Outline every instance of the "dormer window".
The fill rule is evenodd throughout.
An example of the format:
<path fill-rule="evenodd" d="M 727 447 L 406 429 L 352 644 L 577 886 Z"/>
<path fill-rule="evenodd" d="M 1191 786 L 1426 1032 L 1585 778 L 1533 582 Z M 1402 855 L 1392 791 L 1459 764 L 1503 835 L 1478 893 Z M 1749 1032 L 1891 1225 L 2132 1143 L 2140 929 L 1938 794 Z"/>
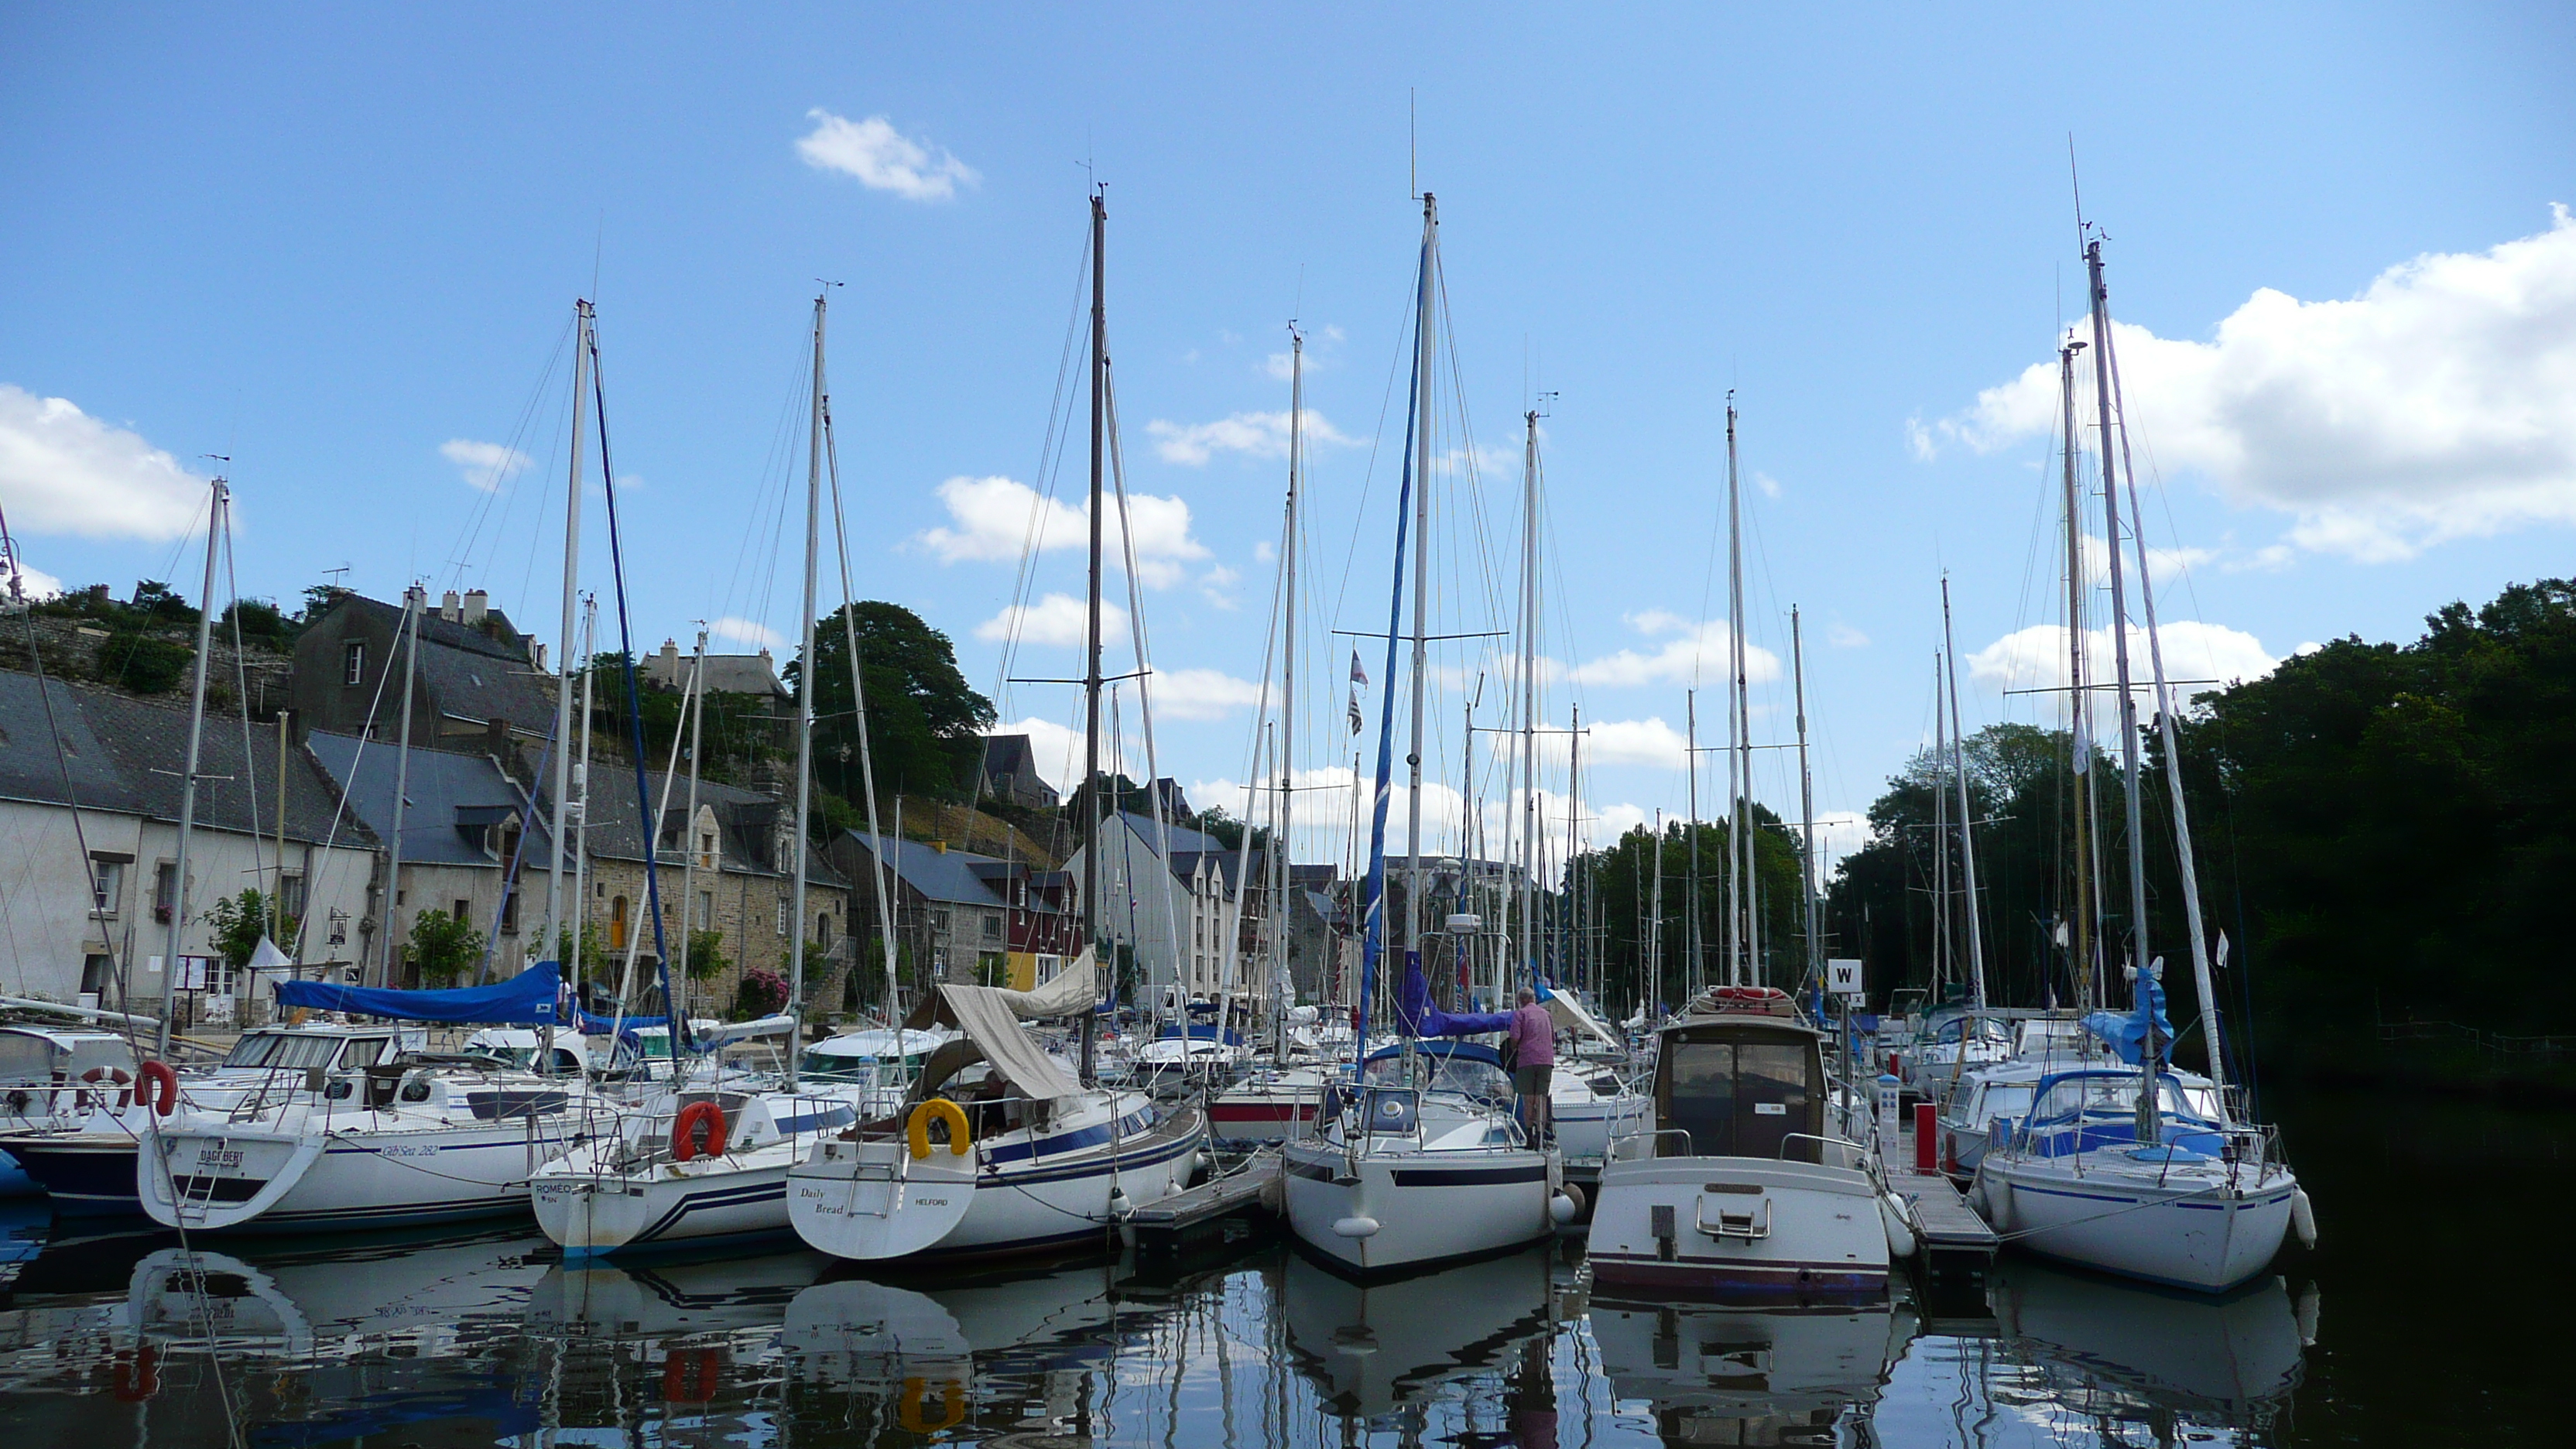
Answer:
<path fill-rule="evenodd" d="M 351 640 L 344 644 L 343 658 L 344 662 L 344 686 L 357 686 L 364 682 L 366 659 L 366 648 L 364 640 Z"/>

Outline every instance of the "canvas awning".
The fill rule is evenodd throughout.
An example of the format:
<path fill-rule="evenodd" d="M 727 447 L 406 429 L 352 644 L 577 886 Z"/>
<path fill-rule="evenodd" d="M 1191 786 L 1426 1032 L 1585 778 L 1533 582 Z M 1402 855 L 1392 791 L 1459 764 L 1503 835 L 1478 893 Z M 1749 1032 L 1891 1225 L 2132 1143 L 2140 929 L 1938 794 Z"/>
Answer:
<path fill-rule="evenodd" d="M 1589 1033 L 1613 1048 L 1623 1047 L 1624 1043 L 1570 993 L 1560 990 L 1542 988 L 1542 1002 L 1560 1029 Z"/>
<path fill-rule="evenodd" d="M 1028 1098 L 1046 1100 L 1078 1095 L 1083 1089 L 1054 1062 L 1027 1031 L 1007 998 L 1030 995 L 979 986 L 948 984 L 940 987 L 937 999 L 944 1024 L 954 1025 L 967 1039 L 941 1048 L 924 1071 L 925 1082 L 947 1075 L 937 1070 L 944 1060 L 970 1042 L 978 1055 Z M 966 1063 L 961 1059 L 949 1067 L 949 1074 Z"/>
<path fill-rule="evenodd" d="M 1082 1014 L 1094 1008 L 1100 999 L 1094 953 L 1089 947 L 1051 981 L 1026 993 L 1005 988 L 971 987 L 966 989 L 985 993 L 998 1000 L 1012 1015 L 1022 1020 L 1043 1020 Z M 936 1025 L 960 1025 L 946 1005 L 945 993 L 955 988 L 943 985 L 941 991 L 921 1000 L 903 1023 L 906 1030 L 921 1030 Z"/>

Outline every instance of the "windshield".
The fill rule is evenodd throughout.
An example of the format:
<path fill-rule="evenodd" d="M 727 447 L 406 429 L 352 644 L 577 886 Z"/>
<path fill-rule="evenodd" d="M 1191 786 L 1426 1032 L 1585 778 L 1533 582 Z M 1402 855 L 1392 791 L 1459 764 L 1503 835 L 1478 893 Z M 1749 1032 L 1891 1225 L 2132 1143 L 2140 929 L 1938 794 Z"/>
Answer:
<path fill-rule="evenodd" d="M 1990 1086 L 1982 1098 L 1982 1114 L 1989 1119 L 1996 1117 L 2017 1117 L 2026 1113 L 2030 1107 L 2033 1090 L 2033 1085 Z"/>
<path fill-rule="evenodd" d="M 391 1038 L 343 1038 L 331 1035 L 279 1032 L 248 1035 L 237 1041 L 223 1064 L 228 1067 L 254 1067 L 291 1070 L 331 1066 L 337 1049 L 346 1043 L 348 1050 L 344 1065 L 367 1065 L 381 1060 Z"/>
<path fill-rule="evenodd" d="M 2138 1099 L 2138 1077 L 2106 1074 L 2058 1080 L 2030 1111 L 2033 1123 L 2070 1121 L 2078 1112 L 2096 1115 L 2126 1115 L 2135 1113 Z M 2215 1113 L 2185 1102 L 2177 1083 L 2170 1077 L 2159 1079 L 2157 1101 L 2159 1112 L 2168 1116 L 2215 1117 Z"/>
<path fill-rule="evenodd" d="M 879 1079 L 880 1064 L 872 1058 L 845 1055 L 809 1049 L 799 1057 L 799 1073 L 806 1078 L 875 1086 Z"/>
<path fill-rule="evenodd" d="M 1510 1082 L 1494 1063 L 1456 1056 L 1419 1053 L 1413 1059 L 1421 1074 L 1417 1081 L 1433 1090 L 1456 1092 L 1475 1097 L 1494 1099 L 1508 1098 L 1512 1094 Z M 1366 1063 L 1365 1078 L 1368 1085 L 1405 1086 L 1404 1057 L 1399 1054 Z"/>

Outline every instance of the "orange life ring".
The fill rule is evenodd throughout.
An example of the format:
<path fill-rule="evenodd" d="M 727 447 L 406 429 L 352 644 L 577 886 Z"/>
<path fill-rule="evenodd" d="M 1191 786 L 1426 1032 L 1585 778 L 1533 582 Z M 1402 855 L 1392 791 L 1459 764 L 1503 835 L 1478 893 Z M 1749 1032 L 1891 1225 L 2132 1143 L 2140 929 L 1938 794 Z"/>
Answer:
<path fill-rule="evenodd" d="M 675 1118 L 671 1142 L 672 1155 L 677 1162 L 690 1162 L 703 1151 L 705 1155 L 721 1157 L 726 1153 L 728 1128 L 721 1108 L 713 1101 L 702 1100 L 685 1105 Z M 705 1145 L 701 1149 L 698 1139 L 701 1125 L 705 1130 Z"/>
<path fill-rule="evenodd" d="M 721 1356 L 713 1349 L 674 1350 L 667 1353 L 662 1387 L 664 1401 L 674 1403 L 706 1403 L 712 1400 L 720 1383 L 722 1366 Z"/>
<path fill-rule="evenodd" d="M 898 1424 L 904 1431 L 923 1434 L 943 1432 L 963 1422 L 967 1416 L 968 1398 L 966 1387 L 955 1379 L 942 1380 L 939 1386 L 942 1418 L 936 1423 L 928 1422 L 923 1415 L 924 1402 L 930 1387 L 929 1381 L 921 1377 L 906 1377 L 898 1406 Z"/>
<path fill-rule="evenodd" d="M 140 1069 L 137 1100 L 149 1108 L 157 1115 L 166 1118 L 177 1108 L 179 1096 L 179 1083 L 175 1070 L 165 1061 L 153 1060 L 143 1063 Z"/>
<path fill-rule="evenodd" d="M 80 1079 L 83 1083 L 100 1086 L 99 1099 L 103 1101 L 105 1096 L 104 1084 L 112 1083 L 120 1090 L 116 1106 L 120 1110 L 132 1105 L 134 1098 L 132 1085 L 134 1078 L 122 1068 L 94 1067 L 83 1073 Z M 81 1094 L 82 1104 L 86 1106 L 89 1094 L 85 1091 Z"/>
<path fill-rule="evenodd" d="M 158 1385 L 155 1347 L 149 1343 L 138 1346 L 130 1361 L 121 1359 L 112 1366 L 111 1385 L 113 1396 L 119 1401 L 137 1403 L 147 1400 L 157 1392 Z"/>

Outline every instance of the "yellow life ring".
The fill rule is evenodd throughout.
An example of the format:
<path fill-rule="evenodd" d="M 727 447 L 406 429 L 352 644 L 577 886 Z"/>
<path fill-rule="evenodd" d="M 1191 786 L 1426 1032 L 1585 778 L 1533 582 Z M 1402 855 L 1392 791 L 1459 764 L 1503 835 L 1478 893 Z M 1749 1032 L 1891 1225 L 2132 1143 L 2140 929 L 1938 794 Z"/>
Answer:
<path fill-rule="evenodd" d="M 929 1422 L 924 1412 L 931 1385 L 924 1377 L 905 1378 L 898 1405 L 898 1425 L 906 1431 L 913 1433 L 938 1433 L 957 1426 L 965 1420 L 968 1410 L 968 1395 L 965 1385 L 954 1379 L 943 1380 L 938 1384 L 941 1410 L 940 1422 Z"/>
<path fill-rule="evenodd" d="M 908 1123 L 908 1133 L 911 1156 L 917 1160 L 928 1158 L 932 1149 L 929 1134 L 930 1122 L 935 1119 L 947 1121 L 949 1128 L 949 1149 L 953 1156 L 964 1156 L 971 1148 L 970 1126 L 966 1115 L 959 1105 L 945 1097 L 923 1102 L 913 1110 Z"/>

